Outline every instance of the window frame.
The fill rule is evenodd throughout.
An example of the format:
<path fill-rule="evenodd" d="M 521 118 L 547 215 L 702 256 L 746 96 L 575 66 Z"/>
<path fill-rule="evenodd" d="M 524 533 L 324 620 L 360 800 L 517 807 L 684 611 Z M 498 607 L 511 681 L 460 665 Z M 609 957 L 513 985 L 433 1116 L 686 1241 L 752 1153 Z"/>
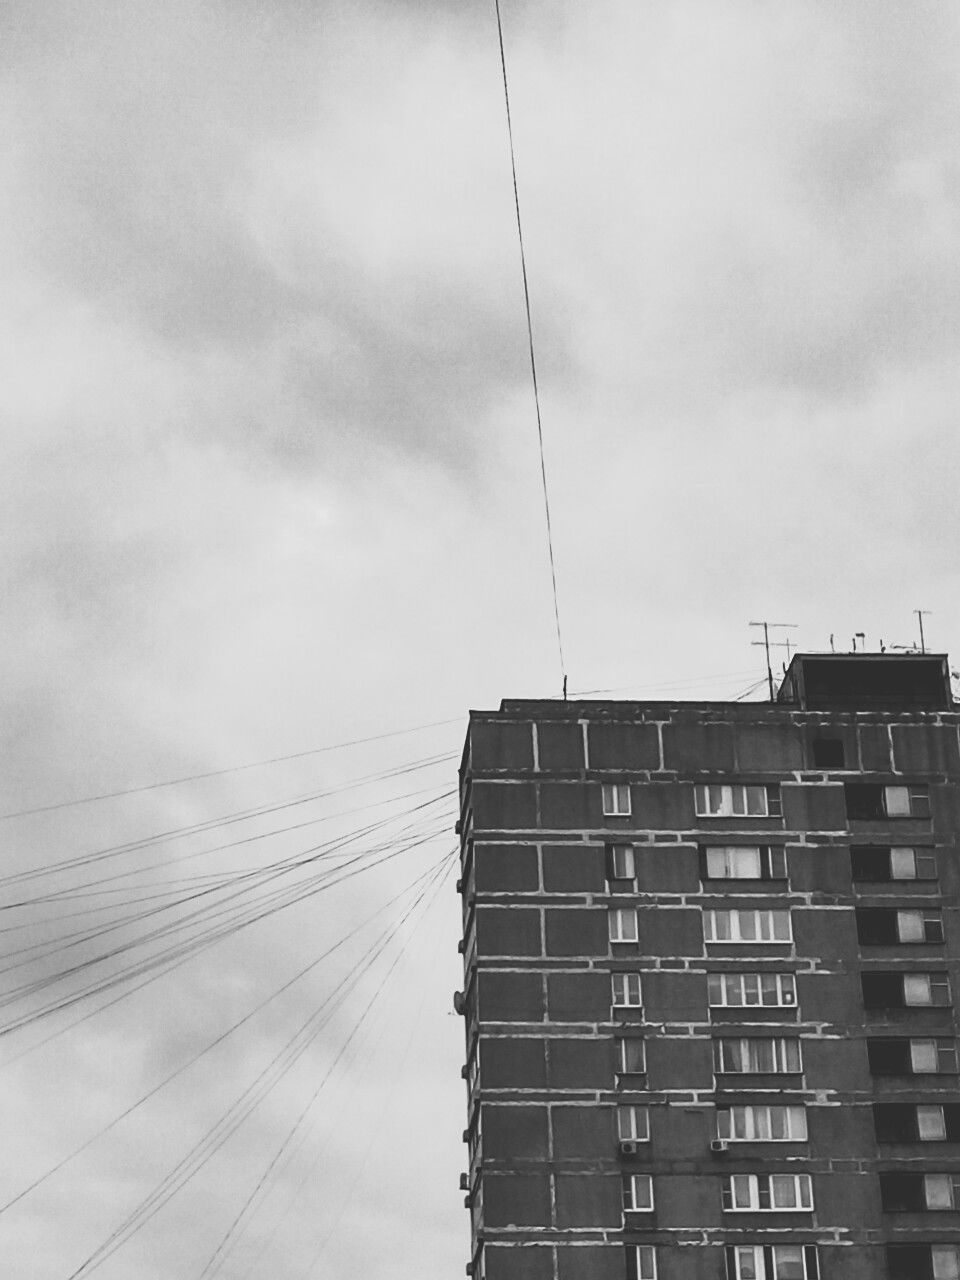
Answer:
<path fill-rule="evenodd" d="M 702 908 L 704 940 L 707 945 L 789 945 L 793 944 L 792 915 L 790 908 Z M 741 923 L 748 916 L 753 917 L 758 936 L 763 930 L 762 923 L 764 917 L 770 928 L 771 937 L 743 937 Z M 730 938 L 716 937 L 716 923 L 720 917 L 730 917 Z M 775 936 L 774 922 L 786 918 L 787 936 L 780 938 Z M 736 920 L 736 932 L 732 927 Z"/>
<path fill-rule="evenodd" d="M 813 1213 L 815 1208 L 811 1175 L 804 1173 L 779 1173 L 773 1174 L 739 1173 L 722 1176 L 721 1184 L 721 1206 L 724 1213 Z M 774 1204 L 776 1189 L 787 1183 L 792 1185 L 797 1204 L 789 1206 Z M 742 1203 L 745 1191 L 746 1203 Z"/>
<path fill-rule="evenodd" d="M 632 797 L 629 783 L 617 782 L 601 783 L 601 808 L 603 817 L 627 817 L 632 816 Z M 626 807 L 621 807 L 623 801 Z"/>
<path fill-rule="evenodd" d="M 655 1209 L 653 1177 L 648 1173 L 624 1173 L 622 1177 L 622 1206 L 624 1214 L 633 1213 L 652 1213 Z M 646 1190 L 648 1203 L 637 1203 L 637 1192 L 641 1187 Z"/>
<path fill-rule="evenodd" d="M 758 882 L 783 881 L 788 879 L 786 852 L 785 846 L 763 844 L 749 845 L 745 844 L 709 845 L 700 845 L 701 869 L 701 880 Z M 756 874 L 739 874 L 729 865 L 717 865 L 718 857 L 726 862 L 739 854 L 756 855 Z"/>
<path fill-rule="evenodd" d="M 791 972 L 773 971 L 718 971 L 708 973 L 708 1008 L 743 1008 L 750 1009 L 787 1008 L 796 1010 L 798 1006 L 795 974 Z M 748 979 L 758 979 L 758 994 L 763 997 L 764 979 L 774 979 L 778 999 L 771 1002 L 762 999 L 751 1001 L 744 998 Z M 727 984 L 732 980 L 739 980 L 741 999 L 737 1001 L 727 1000 Z M 718 983 L 723 999 L 717 1000 L 713 997 Z M 784 998 L 785 990 L 789 986 L 790 998 Z"/>
<path fill-rule="evenodd" d="M 694 783 L 694 808 L 697 817 L 714 818 L 759 818 L 782 817 L 782 802 L 779 783 Z M 751 810 L 748 803 L 752 799 L 759 799 L 762 795 L 762 802 L 759 808 Z M 710 807 L 713 798 L 719 799 L 719 808 Z M 711 792 L 719 792 L 719 797 L 712 797 Z M 750 793 L 758 793 L 755 797 Z"/>
<path fill-rule="evenodd" d="M 790 1075 L 795 1076 L 803 1074 L 803 1057 L 800 1036 L 774 1036 L 764 1037 L 742 1036 L 720 1036 L 713 1039 L 713 1060 L 715 1073 L 721 1075 Z M 773 1064 L 770 1069 L 753 1065 L 756 1060 L 755 1046 L 768 1045 L 772 1046 Z M 741 1055 L 741 1060 L 752 1064 L 745 1068 L 728 1065 L 725 1059 L 735 1051 L 726 1049 L 727 1044 L 740 1046 L 736 1052 Z M 790 1064 L 794 1053 L 796 1065 Z"/>
<path fill-rule="evenodd" d="M 775 1245 L 743 1244 L 725 1246 L 726 1266 L 728 1280 L 786 1280 L 782 1269 L 783 1261 L 777 1255 L 786 1250 L 799 1251 L 803 1270 L 803 1280 L 819 1280 L 820 1274 L 817 1245 L 789 1244 L 784 1243 Z M 741 1266 L 741 1255 L 750 1252 L 750 1270 L 745 1272 Z"/>
<path fill-rule="evenodd" d="M 637 910 L 634 906 L 626 907 L 619 906 L 615 907 L 608 907 L 607 913 L 608 921 L 608 939 L 611 944 L 637 944 L 639 940 L 639 934 Z M 629 936 L 630 930 L 625 935 L 622 927 L 625 921 L 632 921 L 632 936 Z"/>
<path fill-rule="evenodd" d="M 895 846 L 851 844 L 850 848 L 852 881 L 857 884 L 931 882 L 935 883 L 939 880 L 935 847 L 930 845 Z M 903 863 L 907 854 L 911 855 L 912 874 L 895 874 L 894 869 L 897 862 Z M 877 874 L 882 868 L 883 874 Z"/>
<path fill-rule="evenodd" d="M 627 1280 L 657 1280 L 657 1258 L 656 1245 L 626 1245 L 626 1268 Z"/>
<path fill-rule="evenodd" d="M 613 1009 L 642 1008 L 642 975 L 638 972 L 630 972 L 612 971 L 611 976 L 611 1005 Z M 622 998 L 635 993 L 636 999 Z"/>
<path fill-rule="evenodd" d="M 809 1129 L 807 1121 L 806 1109 L 803 1105 L 762 1103 L 758 1104 L 732 1104 L 728 1107 L 716 1107 L 716 1134 L 718 1139 L 738 1143 L 754 1143 L 759 1142 L 792 1143 L 809 1141 Z M 786 1119 L 785 1130 L 791 1130 L 799 1115 L 803 1134 L 789 1132 L 783 1137 L 773 1136 L 773 1116 L 774 1112 L 784 1112 Z M 742 1113 L 744 1131 L 749 1127 L 753 1129 L 753 1133 L 742 1136 L 736 1133 L 737 1124 L 736 1113 Z M 765 1112 L 767 1135 L 757 1134 L 757 1129 L 764 1126 L 756 1124 L 761 1114 Z"/>
<path fill-rule="evenodd" d="M 615 882 L 636 881 L 636 854 L 635 845 L 628 843 L 615 842 L 607 844 L 605 848 L 606 862 L 606 878 L 608 882 Z M 621 868 L 617 865 L 621 857 L 623 859 L 624 869 L 623 874 L 618 874 Z"/>
<path fill-rule="evenodd" d="M 617 1104 L 617 1133 L 619 1142 L 650 1142 L 650 1133 L 649 1107 L 644 1104 Z M 623 1124 L 626 1116 L 630 1117 L 630 1124 Z M 636 1122 L 642 1116 L 642 1125 Z"/>
<path fill-rule="evenodd" d="M 646 1054 L 644 1038 L 639 1036 L 617 1036 L 617 1075 L 646 1075 Z M 639 1066 L 628 1064 L 628 1046 L 639 1046 Z"/>

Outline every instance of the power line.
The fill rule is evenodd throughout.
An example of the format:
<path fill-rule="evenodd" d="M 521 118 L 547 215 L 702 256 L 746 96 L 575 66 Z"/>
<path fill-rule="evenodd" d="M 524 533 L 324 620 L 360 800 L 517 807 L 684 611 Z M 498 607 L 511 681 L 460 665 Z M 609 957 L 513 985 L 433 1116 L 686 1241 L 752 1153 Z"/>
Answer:
<path fill-rule="evenodd" d="M 535 408 L 552 588 L 558 650 L 564 696 L 567 680 L 561 634 L 554 550 L 545 463 L 542 424 L 535 356 L 528 277 L 522 228 L 516 164 L 502 24 L 499 0 L 495 0 L 495 4 L 511 166 L 522 275 L 529 353 Z"/>
<path fill-rule="evenodd" d="M 151 791 L 189 782 L 201 780 L 303 758 L 331 751 L 391 738 L 436 727 L 461 722 L 462 716 L 452 718 L 306 750 L 299 752 L 229 767 L 128 788 L 50 803 L 46 805 L 0 814 L 0 821 Z"/>

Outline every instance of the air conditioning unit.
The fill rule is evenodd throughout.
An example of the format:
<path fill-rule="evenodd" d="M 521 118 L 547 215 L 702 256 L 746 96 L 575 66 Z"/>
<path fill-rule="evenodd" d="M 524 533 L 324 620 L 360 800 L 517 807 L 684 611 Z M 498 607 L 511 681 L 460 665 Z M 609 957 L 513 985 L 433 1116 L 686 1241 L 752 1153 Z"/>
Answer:
<path fill-rule="evenodd" d="M 638 1145 L 636 1141 L 630 1140 L 621 1140 L 619 1144 L 619 1148 L 622 1155 L 634 1155 L 637 1153 Z"/>
<path fill-rule="evenodd" d="M 711 1140 L 711 1151 L 716 1154 L 723 1154 L 728 1152 L 729 1148 L 729 1141 L 724 1139 Z"/>

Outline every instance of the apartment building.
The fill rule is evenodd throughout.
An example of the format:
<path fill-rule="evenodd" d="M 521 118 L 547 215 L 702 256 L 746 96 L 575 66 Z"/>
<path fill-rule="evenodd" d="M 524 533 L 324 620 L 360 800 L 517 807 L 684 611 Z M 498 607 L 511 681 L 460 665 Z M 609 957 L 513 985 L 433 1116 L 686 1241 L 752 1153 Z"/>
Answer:
<path fill-rule="evenodd" d="M 466 1026 L 467 1169 L 462 1178 L 473 1231 L 468 1273 L 485 1280 L 960 1280 L 960 1097 L 957 1053 L 960 724 L 943 655 L 796 655 L 773 703 L 505 700 L 498 711 L 472 712 L 461 768 L 461 811 L 464 989 L 455 1000 Z"/>

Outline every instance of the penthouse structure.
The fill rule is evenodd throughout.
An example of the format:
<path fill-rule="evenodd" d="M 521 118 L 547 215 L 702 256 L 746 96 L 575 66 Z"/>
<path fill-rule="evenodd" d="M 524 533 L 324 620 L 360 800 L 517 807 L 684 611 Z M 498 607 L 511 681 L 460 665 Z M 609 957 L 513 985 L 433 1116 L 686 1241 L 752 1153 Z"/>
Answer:
<path fill-rule="evenodd" d="M 455 1003 L 465 1018 L 468 1168 L 462 1179 L 473 1227 L 469 1274 L 483 1280 L 960 1280 L 960 1093 L 958 1087 L 960 724 L 944 655 L 796 655 L 773 703 L 504 700 L 499 710 L 472 712 L 460 771 L 464 986 Z"/>

